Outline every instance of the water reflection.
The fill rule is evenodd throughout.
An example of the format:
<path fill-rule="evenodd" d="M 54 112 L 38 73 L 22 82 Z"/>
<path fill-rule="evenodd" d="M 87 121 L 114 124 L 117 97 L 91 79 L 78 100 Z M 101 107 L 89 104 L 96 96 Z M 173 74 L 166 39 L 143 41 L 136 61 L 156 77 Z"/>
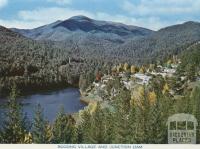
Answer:
<path fill-rule="evenodd" d="M 27 115 L 30 120 L 33 120 L 35 108 L 39 103 L 44 110 L 44 116 L 51 122 L 54 120 L 57 114 L 57 112 L 59 112 L 61 106 L 63 106 L 65 110 L 66 113 L 70 114 L 76 112 L 85 107 L 85 104 L 81 103 L 80 100 L 80 93 L 78 89 L 74 88 L 70 88 L 66 89 L 53 92 L 44 93 L 40 94 L 36 94 L 29 96 L 20 98 L 18 101 L 23 105 L 23 110 Z M 2 112 L 4 112 L 6 110 L 1 108 L 0 111 L 0 118 L 2 122 L 3 116 Z M 0 104 L 2 104 L 6 101 L 1 99 L 0 102 Z"/>

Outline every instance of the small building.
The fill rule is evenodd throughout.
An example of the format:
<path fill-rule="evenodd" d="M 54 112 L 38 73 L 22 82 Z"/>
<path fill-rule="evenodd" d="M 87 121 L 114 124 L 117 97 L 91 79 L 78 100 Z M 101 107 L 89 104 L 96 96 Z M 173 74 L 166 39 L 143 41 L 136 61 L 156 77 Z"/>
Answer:
<path fill-rule="evenodd" d="M 174 74 L 176 71 L 176 69 L 166 68 L 165 68 L 163 72 L 170 74 Z"/>
<path fill-rule="evenodd" d="M 95 87 L 99 87 L 101 85 L 99 83 L 93 82 L 93 84 Z"/>
<path fill-rule="evenodd" d="M 136 77 L 136 83 L 143 85 L 148 84 L 150 80 L 152 77 L 150 76 L 144 75 L 146 74 L 137 73 L 135 74 L 134 75 L 135 79 Z"/>
<path fill-rule="evenodd" d="M 131 81 L 126 82 L 128 81 L 123 81 L 123 83 L 126 88 L 126 89 L 130 90 L 134 87 L 134 83 L 135 82 Z"/>

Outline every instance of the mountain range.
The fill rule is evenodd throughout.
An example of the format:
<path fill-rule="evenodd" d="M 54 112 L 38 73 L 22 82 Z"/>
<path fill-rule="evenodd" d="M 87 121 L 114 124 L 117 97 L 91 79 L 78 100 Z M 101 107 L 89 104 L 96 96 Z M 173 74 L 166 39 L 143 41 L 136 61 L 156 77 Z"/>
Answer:
<path fill-rule="evenodd" d="M 145 28 L 111 22 L 94 20 L 84 16 L 76 16 L 63 21 L 57 21 L 53 23 L 33 29 L 20 29 L 12 28 L 11 30 L 31 39 L 39 41 L 45 41 L 52 42 L 54 46 L 61 48 L 67 48 L 72 54 L 84 57 L 91 57 L 91 54 L 95 58 L 99 58 L 99 57 L 107 59 L 113 58 L 114 59 L 119 59 L 119 61 L 128 60 L 128 61 L 140 64 L 144 63 L 148 63 L 152 61 L 160 59 L 160 60 L 173 54 L 179 54 L 184 47 L 194 43 L 200 40 L 200 23 L 196 22 L 186 22 L 182 24 L 175 25 L 164 28 L 157 31 L 153 31 Z"/>
<path fill-rule="evenodd" d="M 13 28 L 12 30 L 21 34 L 29 38 L 36 40 L 43 40 L 60 41 L 64 41 L 68 40 L 72 38 L 87 38 L 87 36 L 95 36 L 96 38 L 114 41 L 122 42 L 126 39 L 132 38 L 133 39 L 142 37 L 150 35 L 150 34 L 154 32 L 151 30 L 139 27 L 127 25 L 124 24 L 111 22 L 101 21 L 94 20 L 84 16 L 76 16 L 68 19 L 64 21 L 59 20 L 51 24 L 50 24 L 33 29 L 17 29 Z"/>
<path fill-rule="evenodd" d="M 136 65 L 144 65 L 159 61 L 161 62 L 173 55 L 180 55 L 190 46 L 200 41 L 200 23 L 196 22 L 188 22 L 181 24 L 170 26 L 157 31 L 153 31 L 148 29 L 117 23 L 102 21 L 98 21 L 82 16 L 76 16 L 64 21 L 60 21 L 34 29 L 10 29 L 0 26 L 0 93 L 9 93 L 9 90 L 13 83 L 13 82 L 17 83 L 18 87 L 24 91 L 37 90 L 66 86 L 66 84 L 77 85 L 80 77 L 87 78 L 86 80 L 93 80 L 94 74 L 99 69 L 103 71 L 111 70 L 111 68 L 114 64 L 125 63 L 125 62 Z"/>

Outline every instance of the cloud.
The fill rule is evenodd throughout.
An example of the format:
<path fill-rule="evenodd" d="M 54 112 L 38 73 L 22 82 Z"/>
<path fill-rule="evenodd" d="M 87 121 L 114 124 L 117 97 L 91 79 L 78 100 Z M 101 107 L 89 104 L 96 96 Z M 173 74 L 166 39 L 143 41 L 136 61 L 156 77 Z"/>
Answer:
<path fill-rule="evenodd" d="M 94 19 L 110 21 L 124 23 L 129 25 L 133 25 L 147 28 L 155 30 L 171 25 L 179 23 L 183 23 L 185 21 L 191 20 L 190 15 L 191 17 L 195 13 L 199 14 L 200 9 L 196 9 L 200 6 L 200 0 L 193 1 L 194 0 L 170 0 L 166 1 L 162 0 L 137 0 L 138 4 L 130 0 L 121 0 L 120 8 L 124 10 L 114 14 L 108 11 L 107 12 L 94 10 L 84 10 L 87 8 L 79 9 L 74 9 L 68 6 L 66 7 L 61 6 L 53 7 L 38 7 L 34 9 L 30 10 L 20 10 L 14 20 L 0 20 L 0 24 L 7 27 L 26 28 L 35 28 L 42 25 L 48 24 L 54 22 L 58 20 L 65 20 L 73 16 L 80 15 L 84 15 Z M 187 13 L 193 13 L 185 17 L 180 17 L 174 19 L 174 15 L 176 17 L 178 16 L 174 14 L 184 14 Z M 195 21 L 199 18 L 192 18 L 193 21 Z M 166 14 L 169 18 L 162 17 Z M 196 4 L 196 6 L 193 6 L 192 1 Z M 192 5 L 194 10 L 189 7 Z M 187 2 L 192 2 L 190 3 L 185 3 Z M 52 0 L 50 1 L 56 1 Z M 95 1 L 91 0 L 89 1 Z"/>
<path fill-rule="evenodd" d="M 140 0 L 139 3 L 134 3 L 132 0 L 132 2 L 129 0 L 124 0 L 123 4 L 122 5 L 122 9 L 133 15 L 143 16 L 149 16 L 154 15 L 158 16 L 167 15 L 180 15 L 195 14 L 199 14 L 200 12 L 200 0 L 160 0 Z"/>
<path fill-rule="evenodd" d="M 18 15 L 20 19 L 30 21 L 40 21 L 46 23 L 51 23 L 53 21 L 60 20 L 64 20 L 69 18 L 73 16 L 80 15 L 85 15 L 89 17 L 91 17 L 93 16 L 92 13 L 88 12 L 84 10 L 78 10 L 69 8 L 57 7 L 51 7 L 49 8 L 38 8 L 34 10 L 24 10 L 19 12 Z"/>
<path fill-rule="evenodd" d="M 101 12 L 92 13 L 84 10 L 79 10 L 68 8 L 56 7 L 52 7 L 50 8 L 38 8 L 34 10 L 27 10 L 19 11 L 18 14 L 18 20 L 0 20 L 0 24 L 7 27 L 11 28 L 13 27 L 27 29 L 33 28 L 54 22 L 58 20 L 65 20 L 73 16 L 80 15 L 84 15 L 91 18 L 99 20 L 111 21 L 116 22 L 143 27 L 152 29 L 156 30 L 162 28 L 160 27 L 171 25 L 171 23 L 164 21 L 157 17 L 140 17 L 140 18 L 129 16 L 130 17 L 121 14 L 117 14 L 113 15 L 107 13 Z M 178 22 L 172 22 L 175 24 Z"/>
<path fill-rule="evenodd" d="M 54 7 L 50 7 L 52 8 L 39 8 L 31 11 L 29 10 L 20 11 L 18 14 L 19 18 L 23 21 L 21 22 L 27 22 L 27 23 L 24 24 L 29 24 L 28 22 L 30 22 L 30 24 L 33 23 L 33 25 L 27 25 L 25 26 L 31 28 L 36 27 L 40 24 L 48 24 L 58 20 L 65 20 L 73 16 L 80 15 L 84 15 L 91 18 L 95 19 L 100 20 L 110 21 L 123 23 L 131 25 L 139 26 L 148 28 L 156 30 L 164 26 L 170 25 L 170 23 L 164 21 L 159 18 L 155 17 L 149 17 L 139 18 L 128 16 L 130 17 L 123 15 L 119 14 L 111 15 L 107 13 L 101 12 L 92 13 L 84 10 L 79 10 L 68 8 Z"/>
<path fill-rule="evenodd" d="M 59 5 L 68 4 L 72 3 L 72 0 L 47 0 L 47 2 L 53 2 L 59 4 Z"/>
<path fill-rule="evenodd" d="M 10 20 L 6 20 L 0 19 L 0 24 L 9 28 L 14 28 L 29 29 L 38 27 L 44 25 L 52 23 L 58 20 L 65 20 L 73 16 L 80 15 L 84 15 L 89 17 L 94 18 L 94 16 L 92 13 L 82 10 L 78 10 L 69 8 L 57 7 L 49 7 L 51 8 L 41 7 L 43 8 L 39 8 L 32 10 L 25 10 L 19 11 L 16 17 L 16 19 Z"/>
<path fill-rule="evenodd" d="M 16 20 L 4 20 L 0 19 L 0 25 L 4 26 L 8 28 L 16 28 L 27 29 L 31 29 L 31 28 L 40 26 L 44 25 L 44 23 L 36 21 L 30 21 Z"/>
<path fill-rule="evenodd" d="M 8 0 L 0 0 L 0 8 L 4 7 L 8 2 Z"/>
<path fill-rule="evenodd" d="M 147 28 L 154 30 L 157 30 L 163 27 L 169 26 L 170 25 L 179 23 L 183 23 L 182 21 L 180 22 L 181 21 L 170 22 L 164 21 L 157 17 L 140 17 L 140 18 L 122 15 L 118 14 L 114 15 L 110 15 L 105 13 L 97 13 L 95 16 L 97 19 L 109 21 L 124 23 L 124 24 L 137 26 Z"/>

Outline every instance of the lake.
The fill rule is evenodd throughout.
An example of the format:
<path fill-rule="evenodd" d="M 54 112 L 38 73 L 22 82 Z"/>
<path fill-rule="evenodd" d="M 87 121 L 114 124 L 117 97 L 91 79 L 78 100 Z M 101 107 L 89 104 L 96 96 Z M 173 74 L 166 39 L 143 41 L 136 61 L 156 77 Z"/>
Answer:
<path fill-rule="evenodd" d="M 29 119 L 29 120 L 33 120 L 35 108 L 39 103 L 43 109 L 44 115 L 45 118 L 51 122 L 53 122 L 55 119 L 57 115 L 57 114 L 60 110 L 61 106 L 63 106 L 66 113 L 69 114 L 77 112 L 82 109 L 86 106 L 84 103 L 80 102 L 80 94 L 79 89 L 73 88 L 67 88 L 69 89 L 65 89 L 57 91 L 43 93 L 30 95 L 28 96 L 19 98 L 18 100 L 23 106 L 23 111 L 28 114 L 27 115 Z M 2 109 L 1 107 L 0 112 L 0 120 L 4 119 L 3 118 L 3 112 L 7 109 Z M 0 99 L 0 104 L 5 104 L 6 100 L 7 99 Z"/>

